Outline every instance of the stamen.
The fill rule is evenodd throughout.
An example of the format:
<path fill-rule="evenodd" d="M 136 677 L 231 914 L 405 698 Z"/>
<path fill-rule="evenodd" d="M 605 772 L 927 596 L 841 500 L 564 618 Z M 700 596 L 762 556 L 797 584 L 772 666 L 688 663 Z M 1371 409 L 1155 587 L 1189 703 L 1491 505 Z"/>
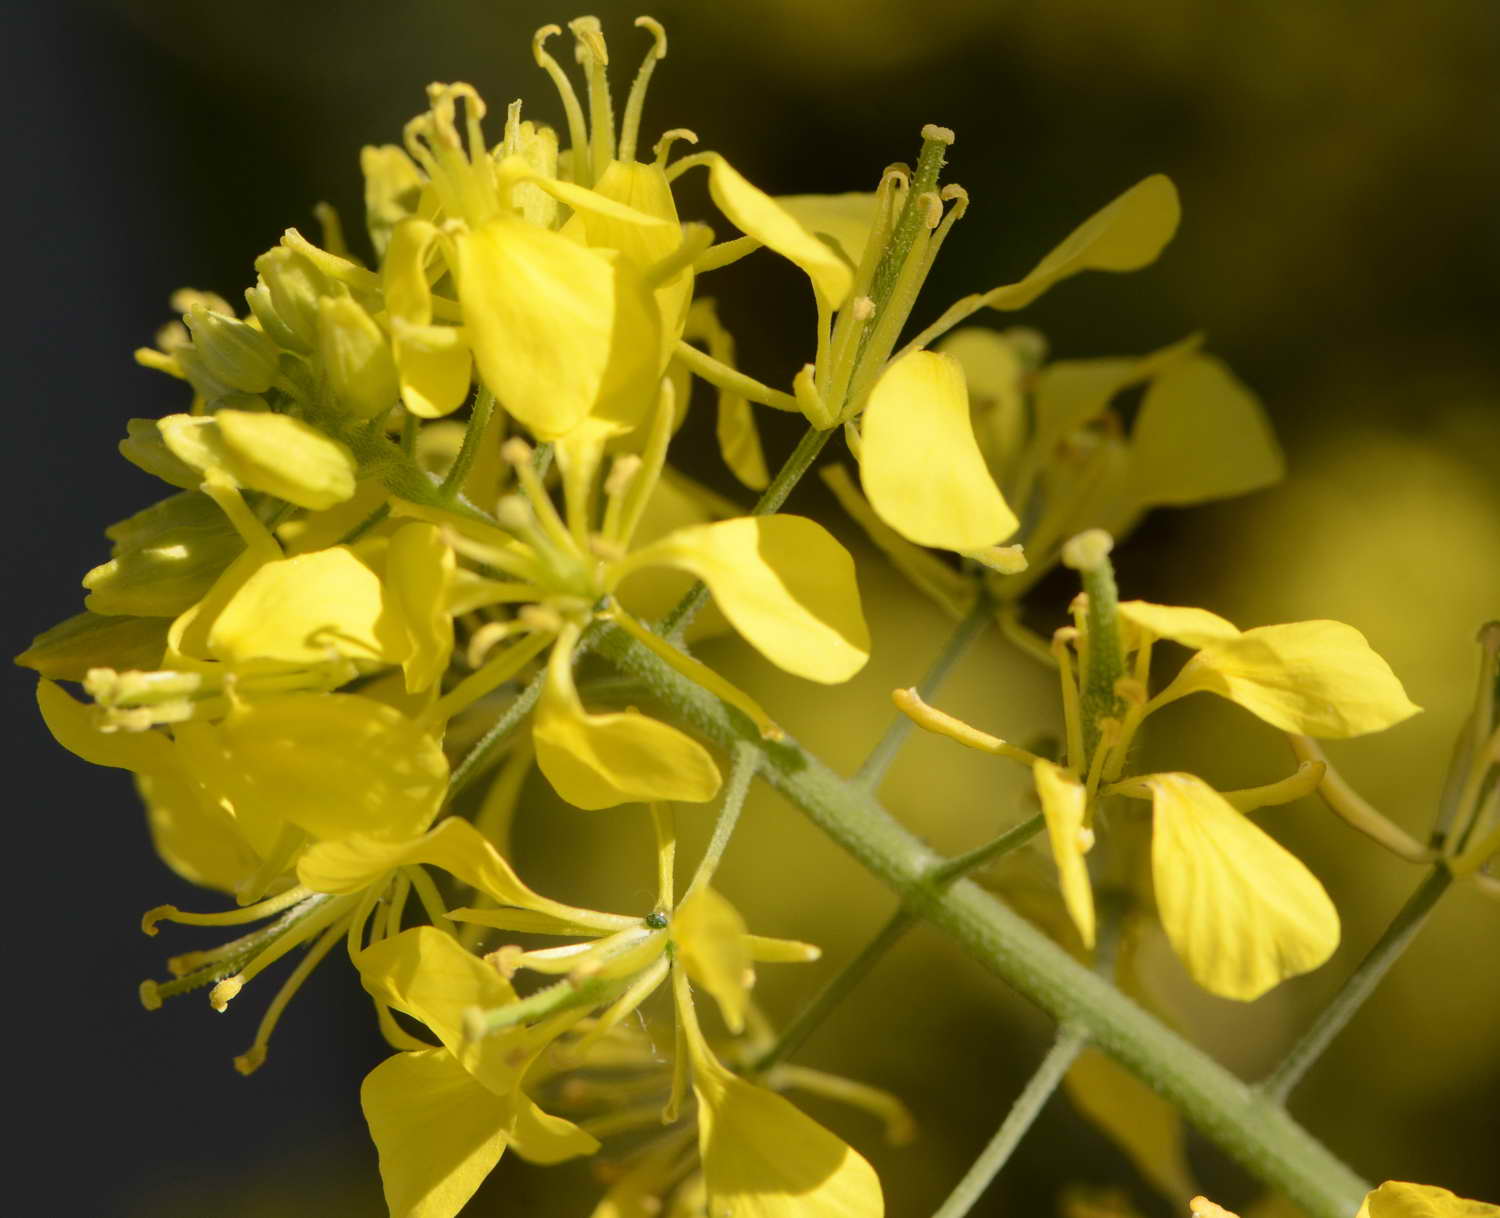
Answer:
<path fill-rule="evenodd" d="M 672 436 L 675 419 L 675 391 L 670 380 L 664 379 L 646 443 L 637 465 L 633 456 L 626 464 L 617 498 L 608 498 L 602 534 L 607 538 L 627 550 L 645 512 L 649 500 L 659 481 L 665 464 L 666 452 Z M 622 457 L 611 471 L 611 480 L 620 468 Z M 614 495 L 606 481 L 606 496 Z"/>
<path fill-rule="evenodd" d="M 233 1059 L 234 1068 L 243 1075 L 250 1075 L 265 1062 L 270 1037 L 290 1001 L 345 931 L 342 923 L 327 927 L 323 934 L 288 976 L 272 1000 L 262 1018 L 251 1046 L 242 1054 Z"/>
<path fill-rule="evenodd" d="M 1074 627 L 1061 627 L 1052 636 L 1051 652 L 1058 666 L 1065 723 L 1068 765 L 1076 774 L 1083 763 L 1083 745 L 1082 722 L 1079 693 L 1073 672 L 1072 660 L 1068 644 L 1078 639 L 1079 633 Z"/>
<path fill-rule="evenodd" d="M 613 113 L 607 78 L 608 52 L 598 18 L 584 15 L 568 23 L 575 38 L 575 57 L 584 69 L 588 81 L 591 137 L 592 179 L 586 185 L 597 179 L 614 159 L 615 138 Z"/>
<path fill-rule="evenodd" d="M 594 1044 L 608 1034 L 655 992 L 668 975 L 672 965 L 664 955 L 651 965 L 598 1019 L 595 1025 L 568 1049 L 571 1056 L 581 1059 Z M 659 1109 L 653 1106 L 651 1112 L 654 1120 Z"/>
<path fill-rule="evenodd" d="M 494 647 L 502 641 L 528 631 L 531 627 L 518 619 L 502 622 L 489 622 L 475 630 L 468 643 L 465 654 L 465 658 L 471 670 L 477 670 L 481 667 Z"/>
<path fill-rule="evenodd" d="M 313 895 L 306 887 L 296 886 L 277 896 L 240 908 L 212 913 L 197 913 L 185 912 L 172 905 L 164 905 L 153 908 L 143 915 L 141 925 L 142 932 L 153 937 L 158 934 L 158 922 L 170 921 L 185 925 L 212 926 L 236 925 L 254 921 L 279 913 Z"/>
<path fill-rule="evenodd" d="M 915 688 L 893 690 L 891 695 L 893 703 L 917 725 L 927 731 L 944 736 L 968 747 L 1030 766 L 1039 760 L 1034 754 L 979 730 L 927 704 Z"/>
<path fill-rule="evenodd" d="M 673 144 L 679 141 L 685 141 L 694 145 L 699 142 L 699 138 L 695 132 L 687 128 L 672 128 L 665 132 L 654 146 L 653 151 L 656 166 L 663 169 L 669 182 L 691 166 L 682 163 L 667 168 L 666 162 Z"/>
<path fill-rule="evenodd" d="M 653 45 L 646 52 L 631 88 L 621 124 L 618 158 L 623 162 L 635 161 L 640 121 L 647 91 L 657 61 L 667 56 L 667 40 L 665 31 L 661 24 L 651 17 L 641 15 L 634 23 L 637 27 L 646 29 L 653 35 Z"/>
<path fill-rule="evenodd" d="M 863 1110 L 877 1117 L 884 1125 L 886 1141 L 895 1146 L 905 1145 L 915 1137 L 916 1125 L 909 1111 L 896 1096 L 884 1090 L 835 1075 L 795 1065 L 778 1065 L 767 1075 L 767 1085 L 777 1090 L 789 1088 L 798 1089 Z"/>
<path fill-rule="evenodd" d="M 341 924 L 345 915 L 353 911 L 359 902 L 359 897 L 351 896 L 329 899 L 322 909 L 279 936 L 235 974 L 218 982 L 210 992 L 210 1004 L 216 1011 L 223 1013 L 232 999 L 241 991 L 244 985 L 293 949 L 336 922 Z"/>
<path fill-rule="evenodd" d="M 558 92 L 564 108 L 569 131 L 571 160 L 574 180 L 584 186 L 591 186 L 595 178 L 591 167 L 587 128 L 578 98 L 564 71 L 544 46 L 547 39 L 562 32 L 560 26 L 549 24 L 537 30 L 533 39 L 533 54 L 536 64 L 547 72 Z"/>
<path fill-rule="evenodd" d="M 548 539 L 564 553 L 579 556 L 578 546 L 558 512 L 535 470 L 532 460 L 532 448 L 517 437 L 512 437 L 501 447 L 501 455 L 512 466 L 525 497 Z"/>
<path fill-rule="evenodd" d="M 466 678 L 436 702 L 424 717 L 424 722 L 433 725 L 444 723 L 515 676 L 522 668 L 546 648 L 553 638 L 551 631 L 540 631 L 521 641 L 486 663 L 484 667 Z"/>

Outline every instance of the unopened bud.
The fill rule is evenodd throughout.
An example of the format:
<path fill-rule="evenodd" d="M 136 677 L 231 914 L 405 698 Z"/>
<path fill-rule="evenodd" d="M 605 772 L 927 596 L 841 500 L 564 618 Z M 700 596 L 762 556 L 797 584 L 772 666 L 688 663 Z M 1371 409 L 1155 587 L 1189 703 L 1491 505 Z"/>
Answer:
<path fill-rule="evenodd" d="M 210 375 L 230 389 L 251 394 L 260 394 L 269 389 L 276 375 L 279 351 L 272 339 L 249 324 L 210 310 L 198 303 L 186 313 L 185 321 L 193 337 L 194 345 Z"/>
<path fill-rule="evenodd" d="M 265 330 L 284 348 L 308 355 L 315 349 L 318 339 L 318 303 L 321 297 L 333 293 L 333 285 L 310 261 L 284 246 L 277 246 L 256 259 L 255 266 L 261 278 L 256 287 L 247 291 L 246 297 L 252 312 Z"/>
<path fill-rule="evenodd" d="M 363 307 L 350 297 L 328 296 L 319 301 L 319 350 L 331 390 L 339 409 L 362 419 L 370 419 L 382 414 L 394 404 L 399 394 L 399 380 L 395 361 L 385 335 Z"/>

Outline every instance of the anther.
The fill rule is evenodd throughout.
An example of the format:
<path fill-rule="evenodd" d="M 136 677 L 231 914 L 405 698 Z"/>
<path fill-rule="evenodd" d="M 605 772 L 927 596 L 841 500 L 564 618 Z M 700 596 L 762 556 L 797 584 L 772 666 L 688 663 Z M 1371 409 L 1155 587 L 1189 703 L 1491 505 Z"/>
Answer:
<path fill-rule="evenodd" d="M 935 228 L 941 223 L 943 216 L 943 206 L 938 194 L 931 192 L 927 192 L 918 197 L 917 204 L 924 209 L 923 221 L 929 229 Z"/>
<path fill-rule="evenodd" d="M 496 508 L 496 518 L 501 527 L 510 533 L 525 533 L 531 531 L 534 523 L 531 510 L 525 499 L 518 495 L 510 494 L 501 498 Z"/>
<path fill-rule="evenodd" d="M 159 985 L 156 981 L 148 979 L 141 982 L 138 991 L 140 1000 L 145 1010 L 152 1011 L 160 1009 L 163 1004 Z"/>
<path fill-rule="evenodd" d="M 604 484 L 605 495 L 611 497 L 617 496 L 626 490 L 643 464 L 642 458 L 636 454 L 627 454 L 616 459 Z"/>
<path fill-rule="evenodd" d="M 512 979 L 523 964 L 524 948 L 515 944 L 507 944 L 489 953 L 483 959 L 489 964 L 503 977 L 508 980 Z"/>
<path fill-rule="evenodd" d="M 210 992 L 209 998 L 210 1004 L 216 1012 L 222 1013 L 226 1011 L 229 1004 L 239 993 L 244 986 L 239 974 L 222 979 L 216 984 Z"/>
<path fill-rule="evenodd" d="M 850 305 L 851 313 L 854 319 L 859 322 L 866 322 L 875 315 L 875 302 L 871 297 L 864 295 L 856 298 Z"/>
<path fill-rule="evenodd" d="M 502 444 L 500 451 L 503 458 L 509 463 L 517 466 L 528 463 L 533 459 L 533 449 L 525 440 L 519 437 L 511 437 Z"/>

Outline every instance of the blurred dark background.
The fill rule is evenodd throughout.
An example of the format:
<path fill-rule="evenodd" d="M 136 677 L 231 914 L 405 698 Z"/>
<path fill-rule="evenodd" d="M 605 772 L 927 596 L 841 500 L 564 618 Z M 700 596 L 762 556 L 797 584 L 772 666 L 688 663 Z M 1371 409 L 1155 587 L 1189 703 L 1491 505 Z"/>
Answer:
<path fill-rule="evenodd" d="M 777 0 L 706 3 L 655 4 L 672 42 L 647 104 L 644 140 L 685 125 L 773 193 L 870 189 L 884 164 L 913 156 L 926 121 L 957 131 L 949 172 L 974 198 L 917 313 L 929 318 L 955 296 L 1016 278 L 1078 221 L 1148 172 L 1167 171 L 1182 190 L 1186 220 L 1160 263 L 1141 274 L 1071 280 L 1024 315 L 1063 357 L 1143 352 L 1198 328 L 1265 401 L 1290 457 L 1287 484 L 1242 501 L 1156 517 L 1118 554 L 1125 594 L 1210 607 L 1246 625 L 1325 615 L 1355 623 L 1390 661 L 1428 713 L 1384 736 L 1335 750 L 1350 776 L 1413 832 L 1423 831 L 1472 682 L 1475 627 L 1500 613 L 1500 7 L 1488 0 L 1156 0 L 1127 6 L 1100 0 Z M 497 111 L 520 95 L 533 118 L 560 121 L 555 95 L 529 56 L 530 31 L 577 14 L 551 3 L 282 0 L 213 5 L 166 0 L 82 4 L 9 2 L 1 52 L 9 136 L 4 207 L 8 497 L 15 547 L 3 635 L 12 651 L 80 606 L 79 576 L 108 555 L 101 529 L 161 494 L 113 451 L 127 418 L 181 409 L 177 385 L 132 365 L 182 284 L 240 297 L 255 257 L 327 199 L 360 231 L 359 145 L 395 141 L 430 80 L 471 80 Z M 155 861 L 124 775 L 89 768 L 52 744 L 33 709 L 29 673 L 4 681 L 10 765 L 12 1104 L 24 1130 L 11 1171 L 11 1208 L 96 1216 L 383 1213 L 356 1087 L 382 1050 L 346 966 L 323 968 L 280 1027 L 267 1067 L 247 1081 L 230 1070 L 273 987 L 256 985 L 222 1018 L 194 995 L 147 1016 L 135 986 L 196 936 L 141 937 L 138 913 L 163 901 L 213 908 Z M 1294 1110 L 1367 1176 L 1435 1182 L 1500 1202 L 1494 1118 L 1500 1107 L 1500 907 L 1459 891 L 1298 1095 Z M 991 1131 L 1045 1045 L 1046 1023 L 925 931 L 910 938 L 809 1045 L 803 1060 L 888 1086 L 908 1098 L 924 1130 L 913 1149 L 886 1152 L 864 1118 L 810 1105 L 878 1161 L 895 1217 L 928 1213 Z M 1378 932 L 1418 878 L 1305 802 L 1262 818 L 1323 877 L 1345 917 L 1345 943 L 1332 965 L 1247 1009 L 1196 995 L 1165 965 L 1160 988 L 1183 1026 L 1248 1075 L 1267 1068 Z M 760 799 L 723 879 L 757 930 L 814 939 L 827 949 L 816 971 L 763 970 L 766 1006 L 783 1017 L 877 927 L 891 901 L 783 806 Z M 886 719 L 886 690 L 916 679 L 942 638 L 943 622 L 862 550 L 861 569 L 878 652 L 850 695 L 776 680 L 723 645 L 715 654 L 836 765 L 853 766 Z M 1017 814 L 1019 789 L 984 759 L 920 739 L 886 788 L 893 808 L 942 847 L 968 846 Z M 748 370 L 782 384 L 810 354 L 806 293 L 787 269 L 754 259 L 713 287 Z M 539 887 L 582 898 L 644 852 L 648 831 L 634 814 L 588 821 L 543 807 L 520 826 L 520 862 Z M 978 1213 L 1049 1212 L 1063 1184 L 1129 1182 L 1126 1164 L 1058 1100 Z M 1273 735 L 1198 700 L 1176 707 L 1153 760 L 1232 786 L 1272 780 L 1289 765 Z M 973 652 L 943 702 L 1000 734 L 1025 735 L 1054 716 L 1050 682 L 993 642 Z M 586 1173 L 506 1167 L 474 1214 L 588 1213 Z M 631 7 L 598 4 L 624 89 L 644 44 Z M 1225 1204 L 1247 1204 L 1254 1188 L 1195 1142 L 1194 1163 Z M 1035 611 L 1044 626 L 1059 615 L 1064 588 Z M 773 461 L 796 434 L 769 429 Z M 798 509 L 825 514 L 828 504 L 808 489 Z M 1136 1205 L 1166 1212 L 1137 1185 Z M 730 489 L 712 460 L 702 476 Z"/>

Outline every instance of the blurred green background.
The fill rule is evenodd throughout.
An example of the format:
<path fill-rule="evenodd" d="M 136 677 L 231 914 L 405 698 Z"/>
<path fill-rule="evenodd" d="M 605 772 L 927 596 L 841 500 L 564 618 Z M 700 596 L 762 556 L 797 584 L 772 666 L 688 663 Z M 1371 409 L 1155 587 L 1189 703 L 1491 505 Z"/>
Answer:
<path fill-rule="evenodd" d="M 685 125 L 773 193 L 869 189 L 886 163 L 911 158 L 927 121 L 956 130 L 948 174 L 973 196 L 916 315 L 928 319 L 956 296 L 1017 278 L 1078 221 L 1148 172 L 1167 171 L 1184 195 L 1181 234 L 1149 271 L 1071 280 L 1023 315 L 1065 357 L 1144 352 L 1198 328 L 1264 400 L 1290 458 L 1287 483 L 1242 501 L 1156 516 L 1117 553 L 1123 595 L 1207 606 L 1242 625 L 1331 616 L 1362 629 L 1427 713 L 1382 736 L 1330 750 L 1350 778 L 1400 823 L 1422 835 L 1473 683 L 1475 628 L 1500 612 L 1500 8 L 1490 0 L 1006 1 L 825 0 L 692 3 L 654 5 L 672 40 L 646 109 L 645 138 Z M 11 649 L 78 606 L 77 578 L 105 555 L 100 530 L 155 494 L 111 452 L 127 416 L 179 409 L 176 387 L 131 365 L 180 283 L 239 296 L 257 255 L 326 198 L 358 229 L 360 144 L 395 141 L 430 80 L 471 80 L 496 110 L 520 95 L 534 119 L 561 120 L 555 94 L 529 58 L 532 29 L 578 15 L 552 3 L 118 0 L 110 4 L 37 6 L 12 30 L 15 208 L 15 474 L 34 518 L 19 542 L 27 595 L 8 598 Z M 94 1165 L 67 1178 L 63 1211 L 107 1215 L 363 1215 L 383 1212 L 355 1088 L 379 1054 L 355 986 L 332 969 L 297 1000 L 260 1075 L 238 1080 L 227 1061 L 250 1040 L 258 998 L 222 1021 L 191 998 L 147 1018 L 133 994 L 164 953 L 134 933 L 136 913 L 162 900 L 194 901 L 153 862 L 120 775 L 91 773 L 45 740 L 19 676 L 6 685 L 19 788 L 46 796 L 22 831 L 22 847 L 67 862 L 27 881 L 57 911 L 48 933 L 88 947 L 88 1011 L 67 1009 L 51 1032 L 74 1048 L 24 1076 L 44 1118 L 30 1135 L 50 1163 Z M 1500 1202 L 1500 906 L 1458 890 L 1295 1098 L 1294 1112 L 1371 1179 L 1417 1179 Z M 865 1117 L 808 1104 L 878 1163 L 893 1216 L 928 1214 L 991 1132 L 1047 1043 L 1047 1023 L 930 932 L 914 933 L 809 1043 L 800 1060 L 892 1088 L 911 1104 L 923 1132 L 911 1148 L 887 1150 Z M 1259 817 L 1322 877 L 1344 916 L 1345 942 L 1330 965 L 1246 1007 L 1195 994 L 1164 951 L 1156 988 L 1185 1028 L 1247 1077 L 1268 1068 L 1374 939 L 1419 877 L 1306 801 Z M 732 848 L 722 881 L 756 930 L 820 942 L 820 965 L 761 969 L 764 1005 L 784 1018 L 875 931 L 893 902 L 783 803 L 758 795 Z M 918 679 L 949 627 L 864 548 L 857 553 L 877 650 L 866 672 L 842 690 L 780 680 L 727 641 L 703 649 L 836 767 L 852 769 L 889 718 L 888 690 Z M 563 899 L 638 902 L 649 880 L 645 815 L 563 812 L 536 785 L 516 841 L 522 874 Z M 892 809 L 942 849 L 971 846 L 1025 813 L 1022 786 L 999 764 L 928 737 L 912 741 L 884 790 Z M 1117 1154 L 1059 1099 L 976 1214 L 1051 1213 L 1066 1183 L 1125 1184 L 1145 1212 L 1166 1213 Z M 782 384 L 810 355 L 808 293 L 787 268 L 755 258 L 711 285 L 748 371 Z M 1282 743 L 1244 714 L 1196 698 L 1162 715 L 1149 760 L 1231 787 L 1274 780 L 1291 767 Z M 1056 722 L 1054 682 L 991 638 L 970 652 L 940 702 L 996 734 L 1022 738 Z M 507 1162 L 473 1214 L 587 1214 L 587 1169 L 537 1172 Z M 46 939 L 26 947 L 23 967 L 51 994 L 77 994 L 81 963 Z M 1196 1140 L 1191 1154 L 1206 1189 L 1231 1207 L 1255 1196 L 1253 1183 Z M 599 5 L 623 89 L 643 45 L 632 6 Z M 1052 579 L 1033 598 L 1031 621 L 1059 625 L 1070 587 Z M 817 486 L 792 502 L 855 540 Z M 789 450 L 796 428 L 771 426 L 772 460 Z M 708 430 L 700 411 L 687 442 L 702 457 Z M 716 458 L 693 471 L 730 492 Z"/>

